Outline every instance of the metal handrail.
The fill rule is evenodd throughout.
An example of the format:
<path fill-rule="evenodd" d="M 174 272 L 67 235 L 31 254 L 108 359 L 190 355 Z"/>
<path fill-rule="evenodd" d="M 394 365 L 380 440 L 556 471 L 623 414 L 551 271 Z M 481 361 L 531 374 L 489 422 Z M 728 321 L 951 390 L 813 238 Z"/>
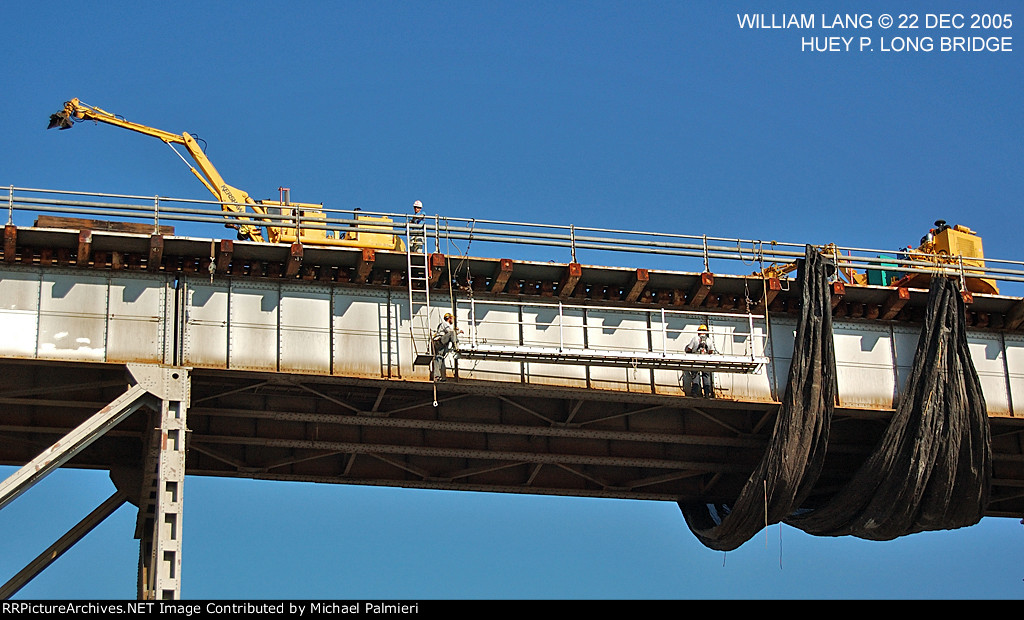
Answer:
<path fill-rule="evenodd" d="M 669 335 L 696 334 L 696 325 L 708 322 L 708 313 L 688 310 L 656 309 L 642 309 L 623 307 L 603 307 L 597 308 L 580 304 L 550 303 L 526 301 L 480 301 L 470 298 L 455 301 L 456 309 L 468 310 L 469 330 L 468 339 L 471 347 L 475 348 L 486 342 L 480 334 L 480 328 L 485 325 L 483 317 L 478 318 L 477 306 L 509 308 L 519 309 L 516 320 L 488 319 L 485 327 L 516 325 L 519 337 L 524 334 L 523 327 L 534 324 L 526 322 L 522 315 L 521 308 L 540 308 L 557 311 L 558 351 L 592 348 L 588 345 L 568 345 L 567 341 L 588 343 L 587 330 L 608 330 L 610 326 L 603 324 L 597 325 L 584 323 L 579 325 L 567 325 L 564 318 L 568 312 L 580 312 L 581 318 L 592 312 L 625 314 L 634 317 L 661 317 L 661 322 L 647 321 L 644 327 L 618 326 L 610 328 L 615 332 L 647 333 L 648 345 L 644 347 L 616 346 L 623 352 L 660 353 L 664 356 L 677 353 L 668 349 Z M 714 313 L 715 320 L 740 319 L 748 323 L 750 331 L 718 330 L 712 326 L 709 330 L 710 336 L 735 340 L 742 337 L 745 351 L 741 354 L 753 359 L 764 352 L 769 336 L 768 332 L 758 333 L 753 330 L 753 315 L 741 313 Z M 669 317 L 680 317 L 690 319 L 692 324 L 684 328 L 668 328 Z M 519 346 L 554 345 L 546 342 L 530 343 L 522 342 Z M 660 336 L 661 345 L 660 350 L 655 349 L 656 335 Z M 727 355 L 738 355 L 731 351 L 718 351 Z M 574 334 L 582 336 L 577 339 L 566 337 Z"/>
<path fill-rule="evenodd" d="M 569 249 L 569 259 L 575 261 L 579 250 L 652 254 L 703 259 L 707 270 L 707 260 L 740 261 L 748 265 L 755 263 L 762 267 L 770 263 L 791 262 L 804 256 L 803 244 L 686 234 L 463 218 L 434 215 L 424 221 L 427 238 L 433 237 L 438 250 L 442 239 L 561 248 Z M 244 208 L 248 205 L 192 199 L 57 190 L 8 186 L 8 218 L 11 223 L 15 212 L 55 212 L 105 217 L 188 222 L 200 224 L 247 224 L 261 226 L 268 224 L 288 229 L 388 233 L 403 237 L 409 213 L 379 212 L 316 207 L 327 217 L 304 217 L 299 210 L 290 214 L 233 213 L 222 209 L 222 203 Z M 896 265 L 899 272 L 930 274 L 943 270 L 959 271 L 958 264 L 936 255 L 911 258 L 881 257 L 898 251 L 834 246 L 840 269 L 856 268 L 867 269 Z M 984 261 L 984 266 L 964 265 L 963 272 L 971 276 L 1011 282 L 1024 282 L 1024 261 L 989 258 L 963 257 L 963 261 Z M 391 222 L 357 223 L 356 214 L 391 218 Z M 70 197 L 91 197 L 117 200 L 122 202 L 103 202 L 71 199 Z"/>

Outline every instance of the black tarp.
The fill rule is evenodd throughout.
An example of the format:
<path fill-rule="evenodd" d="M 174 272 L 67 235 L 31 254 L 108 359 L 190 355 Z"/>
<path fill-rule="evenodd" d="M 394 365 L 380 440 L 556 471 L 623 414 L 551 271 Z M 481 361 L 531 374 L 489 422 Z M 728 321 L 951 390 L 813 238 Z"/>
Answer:
<path fill-rule="evenodd" d="M 957 528 L 975 524 L 981 519 L 988 504 L 991 475 L 991 451 L 988 419 L 980 383 L 968 350 L 964 304 L 956 283 L 948 278 L 933 276 L 924 323 L 911 371 L 897 408 L 878 446 L 847 484 L 820 508 L 791 516 L 786 522 L 811 534 L 833 536 L 850 535 L 873 540 L 889 540 L 915 532 Z"/>
<path fill-rule="evenodd" d="M 802 294 L 800 314 L 788 382 L 767 450 L 756 470 L 751 474 L 734 504 L 679 504 L 688 525 L 701 542 L 709 548 L 728 551 L 737 548 L 756 534 L 765 525 L 779 522 L 799 508 L 817 480 L 824 459 L 836 393 L 835 362 L 829 280 L 835 266 L 811 246 L 807 246 L 804 259 L 799 264 L 798 279 Z"/>
<path fill-rule="evenodd" d="M 763 526 L 783 521 L 814 535 L 835 536 L 850 535 L 873 540 L 887 540 L 922 531 L 958 528 L 975 524 L 982 518 L 989 500 L 992 464 L 989 424 L 980 382 L 968 349 L 964 304 L 955 280 L 933 276 L 923 325 L 911 371 L 896 409 L 878 445 L 843 488 L 823 500 L 815 495 L 812 508 L 804 507 L 822 470 L 837 390 L 828 277 L 833 266 L 809 245 L 799 269 L 802 303 L 789 378 L 767 451 L 733 504 L 679 504 L 689 527 L 705 546 L 719 550 L 734 550 L 755 535 Z"/>

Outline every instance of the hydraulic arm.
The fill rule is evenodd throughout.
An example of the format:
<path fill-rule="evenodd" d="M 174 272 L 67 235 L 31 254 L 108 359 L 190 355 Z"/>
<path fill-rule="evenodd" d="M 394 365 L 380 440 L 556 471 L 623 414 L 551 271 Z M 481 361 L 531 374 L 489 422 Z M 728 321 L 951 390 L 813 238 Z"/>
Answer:
<path fill-rule="evenodd" d="M 251 198 L 246 192 L 227 184 L 202 150 L 194 137 L 188 133 L 176 134 L 128 121 L 102 109 L 84 104 L 76 98 L 65 103 L 63 110 L 51 115 L 48 129 L 57 128 L 63 131 L 73 126 L 73 119 L 97 121 L 120 127 L 159 139 L 172 147 L 176 144 L 184 146 L 200 170 L 191 165 L 175 150 L 192 172 L 221 203 L 224 210 L 244 215 L 247 206 L 259 215 L 267 214 L 265 207 Z M 240 217 L 241 223 L 236 225 L 240 238 L 246 238 L 261 242 L 265 240 L 258 225 L 243 223 L 251 220 L 246 217 Z"/>
<path fill-rule="evenodd" d="M 234 214 L 228 226 L 237 229 L 239 238 L 264 243 L 263 227 L 272 243 L 299 243 L 405 251 L 402 240 L 392 232 L 392 219 L 360 214 L 352 224 L 346 224 L 347 230 L 330 230 L 325 227 L 326 219 L 322 204 L 291 203 L 283 194 L 281 201 L 253 200 L 247 192 L 227 184 L 207 157 L 194 137 L 190 133 L 176 134 L 133 122 L 94 106 L 86 105 L 76 98 L 65 103 L 62 110 L 50 116 L 48 128 L 69 129 L 77 120 L 89 120 L 105 123 L 157 138 L 167 144 L 188 165 L 190 170 L 216 198 L 221 204 L 224 211 Z M 182 145 L 195 163 L 195 167 L 176 149 L 175 145 Z M 255 216 L 246 215 L 250 209 Z"/>

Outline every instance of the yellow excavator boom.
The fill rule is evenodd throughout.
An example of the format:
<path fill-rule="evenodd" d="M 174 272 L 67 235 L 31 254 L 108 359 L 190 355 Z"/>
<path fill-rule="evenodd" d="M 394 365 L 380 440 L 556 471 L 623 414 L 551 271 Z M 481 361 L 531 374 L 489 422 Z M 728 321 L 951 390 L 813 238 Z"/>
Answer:
<path fill-rule="evenodd" d="M 66 102 L 62 110 L 50 116 L 48 128 L 69 129 L 78 120 L 89 120 L 105 123 L 157 138 L 170 146 L 188 166 L 190 170 L 216 198 L 221 204 L 224 211 L 236 214 L 229 226 L 238 229 L 238 237 L 264 243 L 263 227 L 272 243 L 299 243 L 405 251 L 405 247 L 400 238 L 391 231 L 392 220 L 384 216 L 361 215 L 354 220 L 350 230 L 338 231 L 325 229 L 324 225 L 326 218 L 322 204 L 293 203 L 284 199 L 280 201 L 254 200 L 245 191 L 227 184 L 207 157 L 194 137 L 190 133 L 176 134 L 133 122 L 94 106 L 86 105 L 76 98 Z M 173 145 L 182 145 L 196 165 L 190 164 Z M 299 227 L 300 219 L 315 227 L 311 228 Z M 246 215 L 249 208 L 257 217 Z M 294 225 L 285 224 L 295 217 Z"/>
<path fill-rule="evenodd" d="M 97 107 L 84 104 L 77 97 L 65 103 L 62 111 L 51 115 L 48 129 L 57 128 L 61 130 L 69 129 L 73 124 L 73 119 L 101 122 L 157 138 L 169 145 L 183 145 L 200 170 L 186 162 L 191 171 L 218 200 L 222 201 L 222 208 L 226 211 L 241 214 L 246 212 L 246 206 L 250 207 L 256 214 L 265 215 L 267 211 L 244 191 L 227 184 L 205 154 L 195 139 L 189 133 L 176 134 L 129 121 Z M 243 223 L 231 226 L 238 228 L 239 238 L 247 238 L 260 242 L 264 241 L 259 225 L 246 223 L 253 220 L 246 217 L 239 217 Z"/>

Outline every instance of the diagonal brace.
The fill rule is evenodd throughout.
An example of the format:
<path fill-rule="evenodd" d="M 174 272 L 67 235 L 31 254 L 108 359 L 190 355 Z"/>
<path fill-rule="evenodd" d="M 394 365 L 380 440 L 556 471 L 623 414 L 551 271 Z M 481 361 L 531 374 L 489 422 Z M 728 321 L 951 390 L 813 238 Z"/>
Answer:
<path fill-rule="evenodd" d="M 68 461 L 99 438 L 108 430 L 114 427 L 142 406 L 159 402 L 140 385 L 135 385 L 58 441 L 0 483 L 0 510 L 54 470 Z"/>
<path fill-rule="evenodd" d="M 70 548 L 127 501 L 127 497 L 122 491 L 117 491 L 106 500 L 23 569 L 0 588 L 0 600 L 7 600 L 17 592 L 37 575 L 60 557 Z"/>

